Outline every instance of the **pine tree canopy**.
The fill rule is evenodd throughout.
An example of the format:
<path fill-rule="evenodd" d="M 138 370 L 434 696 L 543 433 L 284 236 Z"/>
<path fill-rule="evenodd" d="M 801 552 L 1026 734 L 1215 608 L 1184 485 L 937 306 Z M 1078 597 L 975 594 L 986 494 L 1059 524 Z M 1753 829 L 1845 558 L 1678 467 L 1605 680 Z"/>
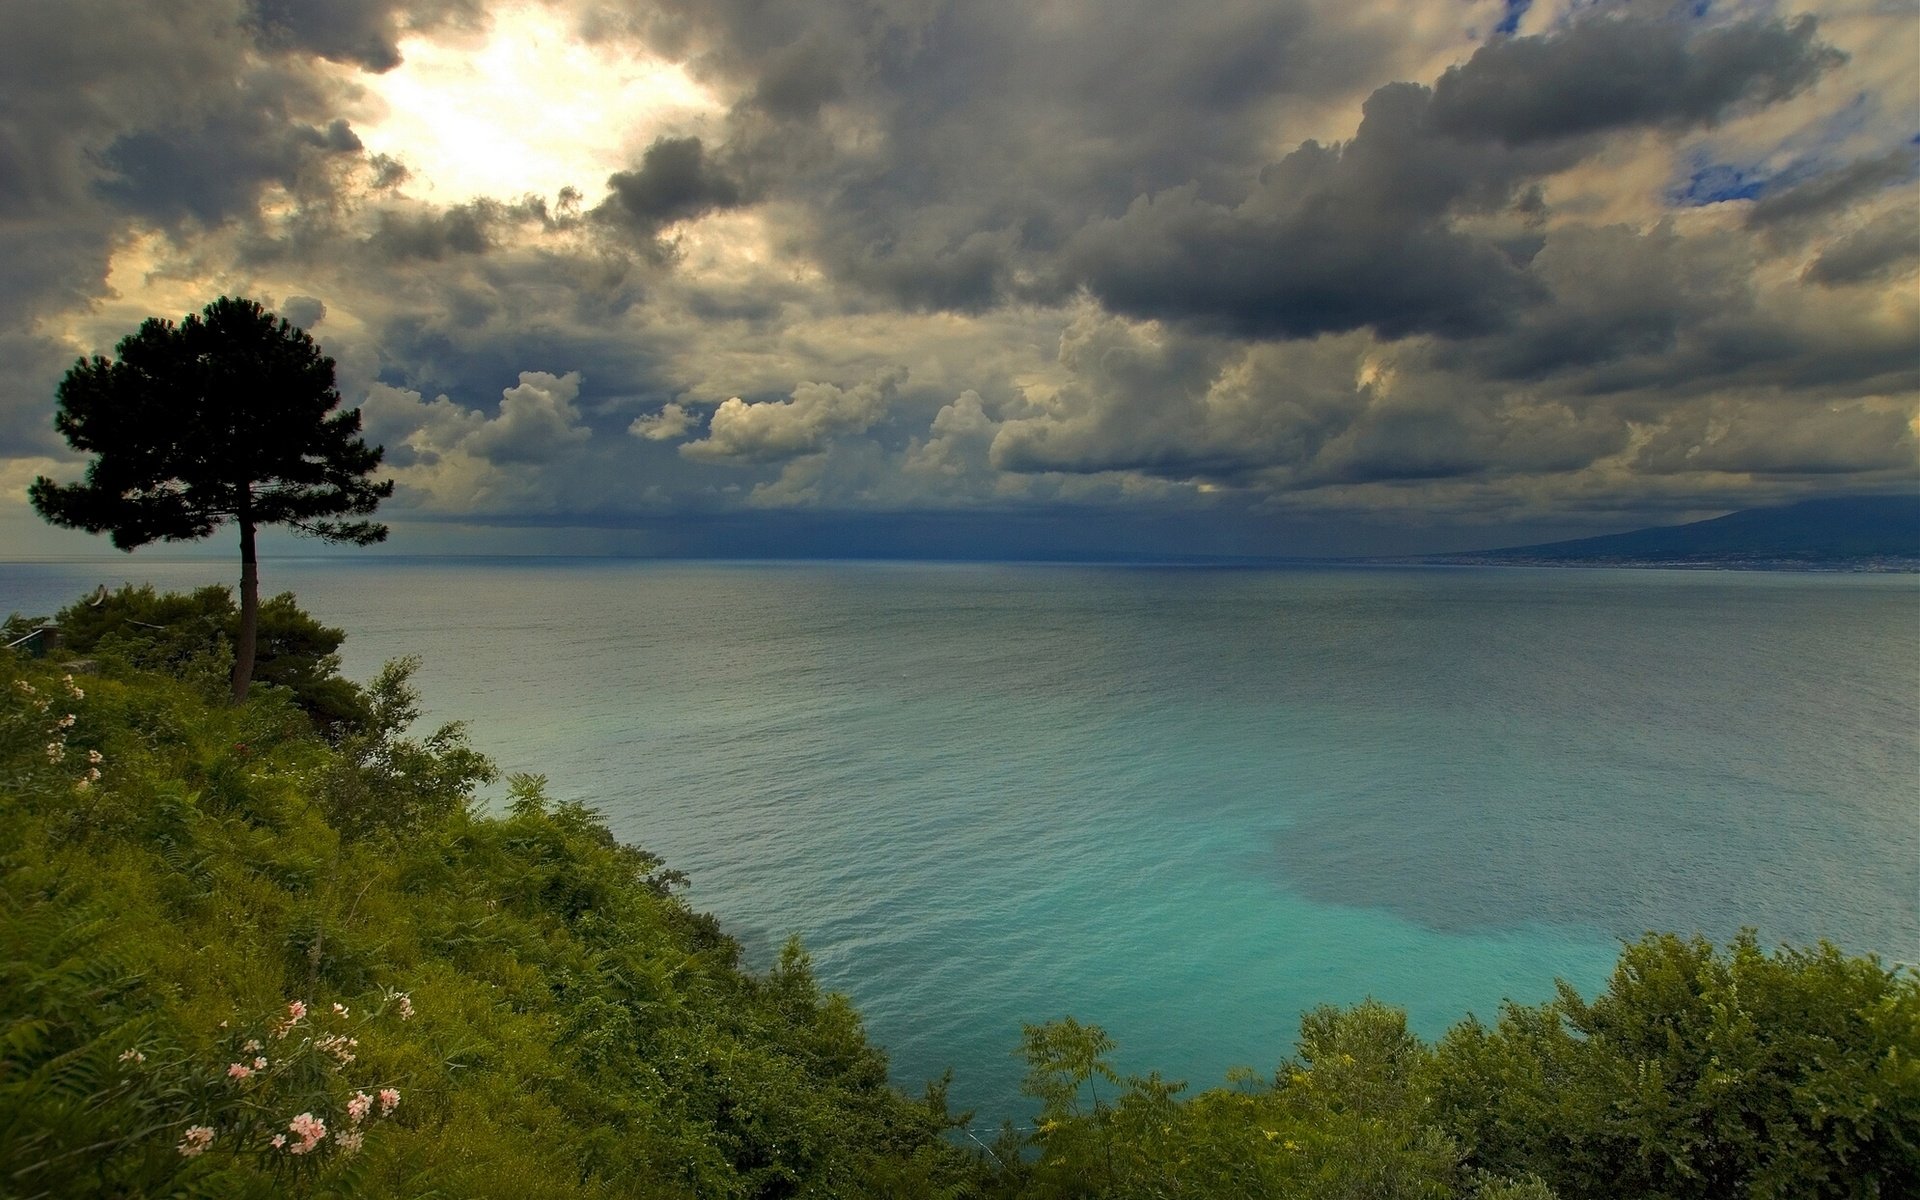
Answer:
<path fill-rule="evenodd" d="M 54 524 L 110 534 L 114 546 L 127 551 L 150 542 L 202 539 L 229 519 L 250 527 L 277 524 L 331 541 L 367 544 L 385 539 L 386 527 L 364 519 L 392 492 L 393 482 L 368 480 L 383 454 L 360 438 L 359 410 L 334 412 L 341 399 L 334 385 L 334 365 L 304 332 L 250 300 L 223 297 L 178 324 L 152 317 L 119 343 L 115 357 L 78 360 L 59 386 L 56 426 L 75 449 L 96 454 L 83 482 L 63 485 L 41 476 L 29 492 L 36 511 Z"/>

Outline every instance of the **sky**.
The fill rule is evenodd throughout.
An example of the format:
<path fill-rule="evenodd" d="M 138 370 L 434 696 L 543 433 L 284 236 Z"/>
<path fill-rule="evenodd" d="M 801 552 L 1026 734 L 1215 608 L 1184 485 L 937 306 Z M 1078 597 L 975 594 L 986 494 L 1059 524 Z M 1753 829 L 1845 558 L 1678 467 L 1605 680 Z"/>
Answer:
<path fill-rule="evenodd" d="M 0 0 L 0 559 L 109 552 L 104 539 L 44 526 L 24 499 L 36 475 L 76 480 L 86 465 L 52 429 L 53 394 L 65 370 L 159 315 L 176 321 L 222 295 L 250 296 L 314 334 L 394 481 L 388 552 L 1127 558 L 1437 552 L 1581 536 L 1817 496 L 1920 489 L 1920 18 L 1909 0 L 1195 0 L 336 0 Z"/>

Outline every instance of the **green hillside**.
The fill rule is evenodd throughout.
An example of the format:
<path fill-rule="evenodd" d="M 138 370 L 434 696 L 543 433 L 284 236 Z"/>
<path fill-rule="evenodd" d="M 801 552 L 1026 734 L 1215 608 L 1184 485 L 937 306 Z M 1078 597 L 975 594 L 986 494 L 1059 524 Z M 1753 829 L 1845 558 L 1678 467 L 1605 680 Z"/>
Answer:
<path fill-rule="evenodd" d="M 472 801 L 493 770 L 455 725 L 421 734 L 404 661 L 361 688 L 337 678 L 338 638 L 281 597 L 267 606 L 259 684 L 244 706 L 226 702 L 230 599 L 219 588 L 181 598 L 135 589 L 61 615 L 66 645 L 44 659 L 0 655 L 0 1197 L 1355 1197 L 1898 1197 L 1920 1180 L 1920 978 L 1829 948 L 1775 952 L 1655 935 L 1628 947 L 1608 991 L 1462 1023 L 1435 1045 L 1411 1036 L 1400 1013 L 1373 1003 L 1307 1015 L 1298 1047 L 1274 1046 L 1272 1061 L 1191 1098 L 1176 1083 L 1114 1074 L 1104 1033 L 1066 1019 L 1026 1031 L 1030 1122 L 993 1138 L 947 1110 L 940 1085 L 903 1095 L 846 1000 L 820 991 L 797 944 L 766 972 L 744 970 L 738 943 L 679 896 L 680 877 L 645 850 L 618 844 L 588 808 L 547 798 L 537 777 L 514 777 L 497 812 Z"/>

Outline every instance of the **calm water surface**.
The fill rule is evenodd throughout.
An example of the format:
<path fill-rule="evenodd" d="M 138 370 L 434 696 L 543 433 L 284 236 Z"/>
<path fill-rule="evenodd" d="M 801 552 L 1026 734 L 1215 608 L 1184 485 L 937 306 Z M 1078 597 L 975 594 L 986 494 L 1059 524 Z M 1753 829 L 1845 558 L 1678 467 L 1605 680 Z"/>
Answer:
<path fill-rule="evenodd" d="M 552 793 L 600 807 L 618 832 L 693 875 L 692 902 L 717 913 L 763 963 L 790 931 L 804 936 L 825 983 L 854 997 L 906 1087 L 955 1066 L 955 1100 L 990 1121 L 1017 1111 L 1019 1024 L 1070 1013 L 1110 1029 L 1123 1067 L 1214 1084 L 1236 1063 L 1267 1069 L 1288 1052 L 1302 1007 L 1372 995 L 1402 1006 L 1428 1036 L 1466 1013 L 1546 997 L 1556 974 L 1591 992 L 1604 978 L 1622 939 L 1651 928 L 1840 945 L 1920 961 L 1920 581 L 1910 576 L 1499 569 L 1181 569 L 901 564 L 728 564 L 363 559 L 266 562 L 263 581 L 348 631 L 346 669 L 365 679 L 387 658 L 415 652 L 431 720 L 463 719 L 504 769 L 546 773 Z M 48 612 L 100 582 L 225 583 L 230 563 L 123 559 L 4 567 L 0 609 Z"/>

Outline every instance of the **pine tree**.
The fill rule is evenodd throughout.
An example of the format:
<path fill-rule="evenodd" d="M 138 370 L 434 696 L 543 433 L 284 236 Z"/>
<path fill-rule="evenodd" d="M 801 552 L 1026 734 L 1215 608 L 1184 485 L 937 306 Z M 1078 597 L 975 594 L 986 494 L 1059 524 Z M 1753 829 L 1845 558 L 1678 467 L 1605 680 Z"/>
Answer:
<path fill-rule="evenodd" d="M 363 519 L 393 492 L 393 482 L 369 480 L 384 451 L 361 440 L 359 410 L 339 412 L 333 360 L 323 355 L 308 334 L 250 300 L 223 297 L 178 324 L 152 317 L 119 343 L 114 357 L 78 360 L 59 385 L 56 427 L 75 449 L 96 455 L 80 484 L 61 484 L 42 476 L 31 485 L 30 499 L 41 516 L 53 524 L 110 534 L 113 545 L 127 552 L 152 541 L 199 540 L 229 521 L 238 526 L 242 561 L 240 630 L 232 678 L 233 701 L 244 700 L 252 675 L 259 607 L 256 530 L 277 524 L 328 541 L 365 545 L 385 540 L 387 526 Z"/>

